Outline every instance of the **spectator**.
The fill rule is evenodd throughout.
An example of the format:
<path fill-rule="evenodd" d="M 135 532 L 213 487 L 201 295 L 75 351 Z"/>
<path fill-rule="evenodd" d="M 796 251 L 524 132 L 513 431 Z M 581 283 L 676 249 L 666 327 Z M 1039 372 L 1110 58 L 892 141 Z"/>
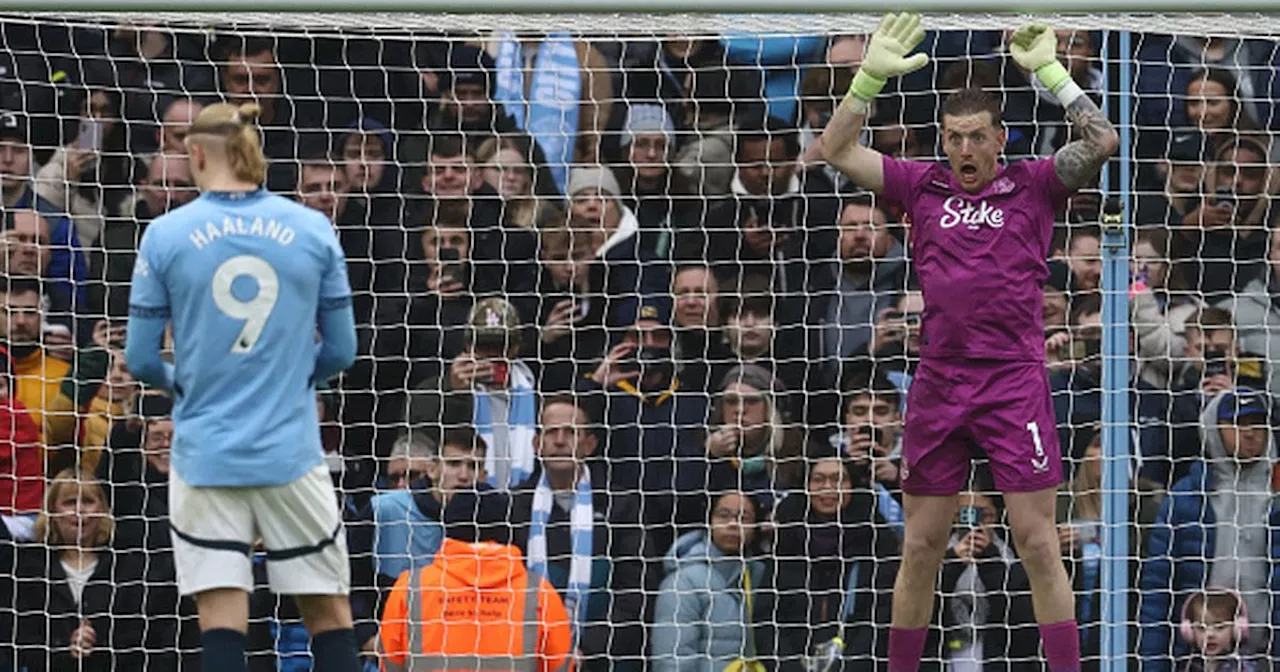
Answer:
<path fill-rule="evenodd" d="M 17 638 L 19 665 L 30 671 L 83 669 L 91 670 L 142 669 L 144 636 L 146 625 L 144 571 L 138 554 L 112 552 L 110 546 L 114 525 L 102 486 L 88 474 L 65 470 L 56 475 L 46 492 L 44 508 L 36 523 L 36 536 L 43 544 L 20 549 L 16 560 Z"/>
<path fill-rule="evenodd" d="M 1140 229 L 1168 226 L 1180 226 L 1188 213 L 1198 207 L 1203 197 L 1207 163 L 1211 162 L 1212 150 L 1206 136 L 1198 131 L 1183 131 L 1172 136 L 1168 152 L 1164 157 L 1153 163 L 1158 177 L 1152 185 L 1143 185 L 1136 199 L 1136 210 L 1133 220 Z"/>
<path fill-rule="evenodd" d="M 109 317 L 116 319 L 127 319 L 131 277 L 136 258 L 136 252 L 146 228 L 152 220 L 194 200 L 198 195 L 191 172 L 189 160 L 185 154 L 166 153 L 155 157 L 151 162 L 144 178 L 139 186 L 137 198 L 124 207 L 133 216 L 106 220 L 101 237 L 102 254 L 95 256 L 95 267 L 90 274 L 94 279 L 102 278 L 102 284 L 96 288 L 94 304 L 104 306 Z"/>
<path fill-rule="evenodd" d="M 1276 297 L 1280 295 L 1280 236 L 1273 230 L 1270 234 L 1269 252 L 1267 257 L 1268 271 L 1265 275 L 1253 279 L 1241 291 L 1216 304 L 1234 316 L 1240 345 L 1244 351 L 1263 354 L 1268 374 L 1266 388 L 1272 395 L 1280 395 L 1280 324 L 1277 320 L 1280 310 L 1274 302 Z"/>
<path fill-rule="evenodd" d="M 526 295 L 531 292 L 536 278 L 536 238 L 532 231 L 516 227 L 503 218 L 502 199 L 496 190 L 484 183 L 482 171 L 473 163 L 474 158 L 459 135 L 441 135 L 432 138 L 428 156 L 427 172 L 422 181 L 423 191 L 436 202 L 448 202 L 450 208 L 459 207 L 466 213 L 463 220 L 470 229 L 473 243 L 468 261 L 476 266 L 471 288 L 475 293 L 502 292 L 508 295 Z"/>
<path fill-rule="evenodd" d="M 1212 585 L 1237 591 L 1254 619 L 1249 628 L 1249 651 L 1274 655 L 1280 617 L 1280 606 L 1274 596 L 1280 585 L 1280 574 L 1276 571 L 1280 548 L 1272 531 L 1280 524 L 1280 508 L 1276 507 L 1270 471 L 1277 454 L 1270 431 L 1271 405 L 1266 396 L 1243 387 L 1217 394 L 1200 415 L 1205 458 L 1193 466 L 1189 474 L 1175 483 L 1162 503 L 1150 540 L 1139 584 L 1140 603 L 1138 652 L 1144 672 L 1171 670 L 1175 660 L 1188 654 L 1188 644 L 1173 637 L 1170 628 L 1184 601 L 1195 592 Z"/>
<path fill-rule="evenodd" d="M 540 232 L 540 258 L 542 269 L 538 286 L 538 299 L 540 303 L 537 357 L 530 361 L 543 391 L 569 391 L 581 375 L 583 363 L 595 360 L 605 352 L 608 340 L 605 322 L 606 299 L 603 293 L 604 267 L 595 257 L 597 236 L 590 232 L 559 225 L 542 228 Z"/>
<path fill-rule="evenodd" d="M 653 548 L 641 523 L 637 494 L 609 491 L 603 463 L 593 459 L 598 442 L 588 411 L 576 397 L 567 394 L 546 397 L 542 403 L 536 445 L 539 469 L 512 493 L 512 517 L 523 527 L 528 539 L 527 566 L 531 573 L 545 577 L 562 596 L 574 630 L 579 656 L 578 665 L 585 670 L 642 670 L 644 666 L 646 605 L 657 584 L 655 572 L 645 572 Z"/>
<path fill-rule="evenodd" d="M 600 398 L 606 435 L 602 454 L 607 465 L 606 482 L 610 491 L 641 493 L 641 518 L 661 553 L 670 546 L 675 527 L 700 523 L 701 513 L 676 508 L 678 493 L 672 492 L 680 463 L 704 458 L 705 451 L 699 437 L 709 410 L 704 394 L 685 393 L 672 355 L 671 306 L 668 298 L 660 296 L 629 302 L 621 312 L 632 326 L 618 345 L 611 348 L 592 373 L 578 381 L 577 392 Z"/>
<path fill-rule="evenodd" d="M 399 672 L 420 666 L 447 667 L 461 660 L 473 660 L 476 666 L 510 665 L 513 660 L 536 660 L 536 672 L 552 672 L 572 665 L 571 621 L 556 590 L 546 579 L 526 571 L 524 555 L 511 542 L 512 536 L 507 517 L 510 502 L 506 494 L 492 491 L 475 494 L 463 491 L 450 498 L 444 512 L 445 539 L 435 561 L 428 567 L 402 574 L 396 582 L 382 616 L 380 635 L 383 666 L 389 672 Z"/>
<path fill-rule="evenodd" d="M 1185 90 L 1185 104 L 1186 124 L 1204 133 L 1211 144 L 1215 148 L 1230 140 L 1237 133 L 1242 131 L 1255 133 L 1261 130 L 1256 121 L 1241 105 L 1240 90 L 1236 77 L 1230 70 L 1218 67 L 1208 67 L 1194 73 L 1188 81 Z"/>
<path fill-rule="evenodd" d="M 826 52 L 826 45 L 822 37 L 815 35 L 803 35 L 755 34 L 743 32 L 727 34 L 720 39 L 729 63 L 760 69 L 763 77 L 762 88 L 756 92 L 756 96 L 765 98 L 767 115 L 793 123 L 798 113 L 797 97 L 805 67 L 822 59 Z"/>
<path fill-rule="evenodd" d="M 720 283 L 706 262 L 681 262 L 672 275 L 671 293 L 674 299 L 675 354 L 681 370 L 682 386 L 685 390 L 706 391 L 732 367 L 736 357 L 725 341 L 724 323 L 720 309 Z"/>
<path fill-rule="evenodd" d="M 1070 275 L 1070 292 L 1075 295 L 1100 291 L 1102 271 L 1101 248 L 1101 233 L 1097 228 L 1090 227 L 1070 231 L 1067 258 Z"/>
<path fill-rule="evenodd" d="M 1047 335 L 1065 329 L 1068 325 L 1068 318 L 1069 312 L 1067 295 L 1064 291 L 1046 283 L 1044 290 L 1044 302 L 1043 317 Z"/>
<path fill-rule="evenodd" d="M 49 243 L 52 253 L 49 265 L 42 274 L 51 283 L 50 294 L 58 296 L 60 304 L 86 306 L 86 297 L 82 284 L 87 276 L 88 264 L 74 226 L 64 210 L 56 206 L 37 193 L 32 152 L 28 137 L 27 117 L 17 113 L 0 112 L 0 192 L 5 207 L 14 210 L 33 209 L 44 215 L 51 228 Z"/>
<path fill-rule="evenodd" d="M 800 485 L 805 437 L 792 423 L 788 412 L 781 402 L 786 397 L 786 388 L 768 371 L 756 365 L 742 365 L 729 370 L 718 383 L 708 419 L 705 442 L 705 468 L 701 462 L 693 462 L 683 469 L 693 481 L 684 483 L 680 489 L 687 492 L 732 488 L 757 499 L 762 510 L 768 511 L 792 489 Z"/>
<path fill-rule="evenodd" d="M 828 263 L 831 276 L 820 294 L 812 299 L 814 316 L 823 326 L 815 331 L 821 344 L 812 351 L 820 353 L 828 363 L 829 375 L 834 375 L 842 363 L 853 357 L 866 356 L 877 316 L 894 305 L 906 287 L 907 262 L 905 248 L 891 233 L 886 215 L 869 194 L 845 199 L 840 216 L 840 235 L 837 259 Z"/>
<path fill-rule="evenodd" d="M 10 211 L 6 213 L 3 236 L 6 265 L 4 271 L 8 274 L 40 278 L 49 267 L 51 252 L 48 242 L 50 238 L 50 228 L 48 220 L 37 211 L 26 209 Z M 58 312 L 70 313 L 71 305 L 59 306 Z"/>
<path fill-rule="evenodd" d="M 640 250 L 654 258 L 665 259 L 670 257 L 672 232 L 682 227 L 687 220 L 695 215 L 695 192 L 685 174 L 674 170 L 671 161 L 676 149 L 675 125 L 664 107 L 654 104 L 635 104 L 628 107 L 620 140 L 622 159 L 614 171 L 621 186 L 622 205 L 635 214 L 640 230 Z"/>
<path fill-rule="evenodd" d="M 163 109 L 160 126 L 156 131 L 156 141 L 160 155 L 187 155 L 187 149 L 185 141 L 191 125 L 203 109 L 204 105 L 193 98 L 179 97 L 171 100 Z"/>
<path fill-rule="evenodd" d="M 218 80 L 225 102 L 238 106 L 248 103 L 257 103 L 262 110 L 257 120 L 260 128 L 263 151 L 269 162 L 267 185 L 274 190 L 288 190 L 282 187 L 288 184 L 289 161 L 296 157 L 299 147 L 298 130 L 310 126 L 294 103 L 299 97 L 285 91 L 285 78 L 276 52 L 278 42 L 270 37 L 223 34 L 214 39 L 212 56 L 218 68 Z"/>
<path fill-rule="evenodd" d="M 610 64 L 591 42 L 537 34 L 523 36 L 518 41 L 513 34 L 503 34 L 487 46 L 496 64 L 495 99 L 520 127 L 534 137 L 546 156 L 553 179 L 567 196 L 568 171 L 572 163 L 598 163 L 600 138 L 609 120 L 614 95 Z"/>
<path fill-rule="evenodd" d="M 166 553 L 172 550 L 168 521 L 168 484 L 174 427 L 171 415 L 173 402 L 163 391 L 136 394 L 132 400 L 131 417 L 113 426 L 109 443 L 110 449 L 98 463 L 95 475 L 110 487 L 112 515 L 116 521 L 116 546 L 125 549 L 143 549 L 151 553 Z"/>
<path fill-rule="evenodd" d="M 783 301 L 770 293 L 766 278 L 756 275 L 748 275 L 736 283 L 726 285 L 720 296 L 719 311 L 723 318 L 725 339 L 732 354 L 731 361 L 740 364 L 754 364 L 762 367 L 778 378 L 787 391 L 780 403 L 796 418 L 807 418 L 805 391 L 807 365 L 798 352 L 799 344 L 788 343 L 785 330 L 777 326 L 786 323 L 784 317 L 777 314 Z"/>
<path fill-rule="evenodd" d="M 7 350 L 0 348 L 0 411 L 0 518 L 10 538 L 21 541 L 32 541 L 35 537 L 34 525 L 43 499 L 45 471 L 41 451 L 39 430 L 23 403 L 14 396 L 13 365 Z"/>
<path fill-rule="evenodd" d="M 671 76 L 680 78 L 683 94 L 682 127 L 693 135 L 679 147 L 673 161 L 677 171 L 685 177 L 699 196 L 718 197 L 729 194 L 736 171 L 735 151 L 740 140 L 736 128 L 742 120 L 758 116 L 753 110 L 759 106 L 760 74 L 752 68 L 729 68 L 723 59 L 715 62 L 674 72 Z M 675 40 L 666 44 L 692 45 L 688 49 L 701 49 L 724 56 L 717 43 L 714 49 L 696 46 L 715 43 L 709 40 Z M 664 53 L 669 53 L 671 47 L 664 45 Z"/>
<path fill-rule="evenodd" d="M 481 166 L 481 174 L 486 184 L 502 198 L 503 219 L 512 226 L 522 229 L 536 229 L 547 208 L 551 207 L 551 199 L 558 197 L 558 192 L 548 193 L 551 184 L 549 175 L 543 175 L 541 151 L 526 134 L 516 134 L 490 137 L 481 142 L 476 151 L 477 164 Z"/>
<path fill-rule="evenodd" d="M 111 348 L 103 350 L 110 363 L 105 377 L 84 409 L 76 413 L 79 422 L 78 455 L 80 468 L 87 471 L 94 471 L 108 448 L 112 427 L 116 422 L 124 419 L 128 411 L 128 405 L 138 391 L 139 385 L 127 369 L 122 349 Z M 103 329 L 107 328 L 104 321 Z"/>
<path fill-rule="evenodd" d="M 760 619 L 776 628 L 775 636 L 762 638 L 762 656 L 776 655 L 779 672 L 797 672 L 808 669 L 808 655 L 821 659 L 833 639 L 840 637 L 842 652 L 830 671 L 862 669 L 868 659 L 887 659 L 887 632 L 891 609 L 890 595 L 897 570 L 896 558 L 900 553 L 900 538 L 889 530 L 890 525 L 877 511 L 876 497 L 868 487 L 870 476 L 867 462 L 856 463 L 845 454 L 820 447 L 809 454 L 806 488 L 784 499 L 775 513 L 777 569 L 773 584 L 777 595 L 776 613 L 764 612 Z"/>
<path fill-rule="evenodd" d="M 650 663 L 654 672 L 719 672 L 741 659 L 753 663 L 757 657 L 755 629 L 757 621 L 764 620 L 766 615 L 753 613 L 765 573 L 765 564 L 757 558 L 760 512 L 754 498 L 731 490 L 722 494 L 708 493 L 706 528 L 681 535 L 665 559 L 667 574 L 661 585 L 656 601 Z"/>
<path fill-rule="evenodd" d="M 122 207 L 135 178 L 135 162 L 126 147 L 126 131 L 121 119 L 121 97 L 112 85 L 113 73 L 94 67 L 86 69 L 83 94 L 75 96 L 78 101 L 79 133 L 74 142 L 58 149 L 35 175 L 35 191 L 58 212 L 68 213 L 75 226 L 78 241 L 90 247 L 98 247 L 105 220 L 125 215 Z"/>
<path fill-rule="evenodd" d="M 388 457 L 385 471 L 378 480 L 380 490 L 409 490 L 420 486 L 424 480 L 436 481 L 430 475 L 434 465 L 439 457 L 440 451 L 432 441 L 426 437 L 424 432 L 410 432 L 402 432 L 393 445 Z"/>
<path fill-rule="evenodd" d="M 358 588 L 353 600 L 353 609 L 364 624 L 357 629 L 357 641 L 364 643 L 363 650 L 372 650 L 377 629 L 369 626 L 375 623 L 397 578 L 407 571 L 417 571 L 433 563 L 444 541 L 444 509 L 452 497 L 459 492 L 474 492 L 484 477 L 485 444 L 468 428 L 464 426 L 444 429 L 438 445 L 420 431 L 402 432 L 393 445 L 391 463 L 405 460 L 422 462 L 422 472 L 416 478 L 408 479 L 406 471 L 398 480 L 387 479 L 389 488 L 375 494 L 348 524 L 348 538 L 351 551 L 353 582 Z"/>
<path fill-rule="evenodd" d="M 419 387 L 411 397 L 408 413 L 409 425 L 472 426 L 486 445 L 484 470 L 491 486 L 505 491 L 525 481 L 534 471 L 534 441 L 537 420 L 536 400 L 537 382 L 530 367 L 521 359 L 522 337 L 520 319 L 514 307 L 505 299 L 490 296 L 477 302 L 467 318 L 464 349 L 453 359 L 439 379 L 430 381 Z"/>
<path fill-rule="evenodd" d="M 895 533 L 902 535 L 905 518 L 899 486 L 903 412 L 902 394 L 883 374 L 868 377 L 858 376 L 846 384 L 841 431 L 830 439 L 830 443 L 870 477 L 868 486 L 875 494 L 877 515 L 889 523 Z"/>
<path fill-rule="evenodd" d="M 1221 308 L 1205 308 L 1189 317 L 1185 329 L 1185 342 L 1181 372 L 1174 380 L 1173 388 L 1177 403 L 1183 407 L 1182 416 L 1187 419 L 1198 417 L 1196 412 L 1222 391 L 1238 386 L 1264 389 L 1269 379 L 1264 361 L 1254 355 L 1242 351 L 1237 340 L 1233 317 L 1229 312 Z"/>
<path fill-rule="evenodd" d="M 0 277 L 0 296 L 3 309 L 0 313 L 0 323 L 4 328 L 0 334 L 13 362 L 13 374 L 16 380 L 13 396 L 25 405 L 33 420 L 41 431 L 41 441 L 48 445 L 51 432 L 58 436 L 72 436 L 76 417 L 70 413 L 46 414 L 49 404 L 59 396 L 61 386 L 72 366 L 66 361 L 55 358 L 40 345 L 43 319 L 39 282 L 35 279 L 18 276 Z"/>
<path fill-rule="evenodd" d="M 658 41 L 636 41 L 626 44 L 623 58 L 623 99 L 630 101 L 652 101 L 664 106 L 680 130 L 709 132 L 715 129 L 729 130 L 736 120 L 763 116 L 763 105 L 760 99 L 763 75 L 755 68 L 732 67 L 719 40 L 670 33 Z M 733 173 L 728 161 L 732 153 L 732 136 L 725 132 L 703 149 L 716 148 L 714 155 L 724 157 L 726 161 L 715 161 L 712 153 L 700 151 L 694 147 L 702 144 L 700 138 L 692 137 L 681 149 L 695 149 L 687 155 L 691 160 L 677 163 L 692 170 L 691 181 L 695 185 L 703 182 L 698 164 L 705 165 L 708 184 L 718 184 L 719 190 L 710 193 L 723 194 Z M 712 178 L 713 173 L 720 174 L 725 167 L 730 171 L 722 180 Z"/>
<path fill-rule="evenodd" d="M 1184 604 L 1180 627 L 1180 636 L 1193 647 L 1192 657 L 1180 669 L 1184 672 L 1208 672 L 1213 669 L 1225 672 L 1257 672 L 1266 668 L 1267 662 L 1242 655 L 1242 650 L 1247 643 L 1248 621 L 1246 607 L 1239 595 L 1231 590 L 1208 589 L 1192 595 Z"/>
<path fill-rule="evenodd" d="M 1131 266 L 1133 280 L 1130 319 L 1136 339 L 1136 352 L 1143 380 L 1158 389 L 1169 389 L 1172 361 L 1186 347 L 1183 335 L 1187 319 L 1203 306 L 1197 298 L 1179 286 L 1180 278 L 1170 273 L 1169 240 L 1165 232 L 1158 229 L 1140 230 L 1134 237 Z"/>
<path fill-rule="evenodd" d="M 377 262 L 389 269 L 397 267 L 390 260 L 398 260 L 403 254 L 399 233 L 410 214 L 406 200 L 401 193 L 402 173 L 396 150 L 397 146 L 392 132 L 380 122 L 368 117 L 363 117 L 349 125 L 347 132 L 338 138 L 337 147 L 347 190 L 347 216 L 343 218 L 343 224 L 356 230 L 374 230 L 367 234 L 382 247 L 371 250 L 367 247 L 359 252 L 374 254 L 375 271 L 381 270 Z M 393 278 L 392 274 L 376 272 L 377 277 Z M 386 284 L 381 291 L 389 291 L 394 288 Z"/>
<path fill-rule="evenodd" d="M 1261 264 L 1266 255 L 1266 229 L 1273 220 L 1268 148 L 1253 138 L 1240 137 L 1220 146 L 1215 152 L 1208 187 L 1212 195 L 1202 200 L 1199 206 L 1187 213 L 1177 231 L 1174 244 L 1175 259 L 1187 287 L 1201 292 L 1210 304 L 1229 298 L 1256 275 L 1262 275 Z"/>
<path fill-rule="evenodd" d="M 570 175 L 567 190 L 570 200 L 570 224 L 574 229 L 590 231 L 596 236 L 599 246 L 595 254 L 603 263 L 605 275 L 603 286 L 606 299 L 610 303 L 606 308 L 606 323 L 610 326 L 628 326 L 618 320 L 619 305 L 638 294 L 665 290 L 666 277 L 651 254 L 641 247 L 642 237 L 634 213 L 622 203 L 620 187 L 611 170 L 602 166 L 573 169 Z"/>
<path fill-rule="evenodd" d="M 852 81 L 853 71 L 845 68 L 838 69 L 820 64 L 809 68 L 801 81 L 800 96 L 799 142 L 801 149 L 800 163 L 805 166 L 823 163 L 819 138 Z M 848 184 L 848 179 L 836 170 L 828 166 L 824 170 L 824 174 L 836 191 L 843 190 Z"/>
<path fill-rule="evenodd" d="M 921 291 L 911 290 L 903 293 L 892 310 L 882 311 L 878 316 L 869 346 L 877 366 L 899 391 L 904 405 L 903 412 L 904 416 L 908 388 L 920 358 L 921 321 L 924 310 L 924 301 Z"/>
<path fill-rule="evenodd" d="M 942 596 L 937 607 L 941 628 L 931 627 L 925 649 L 927 658 L 940 657 L 948 668 L 962 666 L 985 670 L 1043 670 L 1034 630 L 1036 626 L 1026 571 L 1005 538 L 1004 510 L 987 467 L 983 465 L 973 470 L 968 490 L 959 494 L 960 508 L 945 557 L 939 589 Z"/>
<path fill-rule="evenodd" d="M 440 103 L 429 116 L 426 123 L 426 130 L 444 133 L 463 133 L 472 151 L 486 139 L 496 135 L 502 136 L 519 130 L 509 110 L 505 110 L 494 102 L 494 91 L 498 80 L 494 60 L 488 53 L 470 44 L 450 42 L 443 47 L 448 53 L 446 66 L 434 70 Z"/>

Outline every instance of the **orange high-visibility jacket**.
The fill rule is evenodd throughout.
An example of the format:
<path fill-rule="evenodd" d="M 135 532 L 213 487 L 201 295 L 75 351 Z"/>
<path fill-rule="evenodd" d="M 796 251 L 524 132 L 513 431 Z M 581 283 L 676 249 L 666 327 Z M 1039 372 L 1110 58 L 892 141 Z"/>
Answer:
<path fill-rule="evenodd" d="M 401 574 L 386 604 L 381 623 L 380 640 L 383 672 L 420 672 L 433 671 L 482 672 L 500 670 L 514 672 L 572 672 L 572 632 L 569 618 L 557 591 L 545 579 L 528 574 L 521 552 L 516 547 L 489 542 L 469 543 L 446 538 L 432 565 Z"/>

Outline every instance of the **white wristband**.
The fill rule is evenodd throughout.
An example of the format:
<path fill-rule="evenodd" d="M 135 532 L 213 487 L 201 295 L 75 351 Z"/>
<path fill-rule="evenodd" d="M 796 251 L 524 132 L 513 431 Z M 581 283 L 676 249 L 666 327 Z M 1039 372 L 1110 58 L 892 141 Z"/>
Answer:
<path fill-rule="evenodd" d="M 1069 107 L 1077 99 L 1084 94 L 1083 89 L 1073 80 L 1069 79 L 1054 93 L 1064 108 Z"/>
<path fill-rule="evenodd" d="M 855 95 L 850 94 L 845 96 L 844 103 L 853 113 L 863 116 L 867 116 L 870 111 L 870 103 L 867 101 Z"/>

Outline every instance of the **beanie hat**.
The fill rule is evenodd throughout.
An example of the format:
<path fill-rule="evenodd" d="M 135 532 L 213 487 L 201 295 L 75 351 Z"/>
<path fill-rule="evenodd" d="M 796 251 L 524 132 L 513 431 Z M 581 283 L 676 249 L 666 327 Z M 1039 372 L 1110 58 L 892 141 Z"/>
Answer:
<path fill-rule="evenodd" d="M 567 195 L 571 197 L 586 189 L 594 188 L 618 198 L 622 193 L 619 183 L 611 170 L 603 166 L 575 168 L 570 172 L 566 191 Z"/>
<path fill-rule="evenodd" d="M 620 142 L 623 147 L 628 147 L 633 141 L 636 134 L 660 132 L 668 136 L 669 143 L 674 132 L 674 123 L 664 107 L 654 104 L 639 104 L 629 107 L 627 117 Z"/>

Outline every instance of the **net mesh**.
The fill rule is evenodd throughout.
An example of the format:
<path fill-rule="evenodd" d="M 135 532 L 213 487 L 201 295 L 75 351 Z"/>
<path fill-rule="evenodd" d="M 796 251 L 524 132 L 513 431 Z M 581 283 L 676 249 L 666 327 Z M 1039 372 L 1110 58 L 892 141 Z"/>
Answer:
<path fill-rule="evenodd" d="M 899 463 L 907 388 L 916 372 L 922 306 L 901 209 L 860 192 L 824 163 L 814 143 L 846 89 L 878 15 L 534 15 L 63 13 L 0 16 L 0 183 L 4 198 L 5 334 L 11 376 L 0 420 L 0 508 L 9 540 L 0 545 L 0 669 L 197 669 L 201 652 L 193 602 L 178 595 L 168 516 L 169 400 L 130 378 L 121 353 L 137 244 L 149 221 L 196 196 L 182 136 L 202 103 L 258 101 L 271 189 L 330 215 L 347 257 L 359 334 L 358 362 L 318 396 L 326 454 L 347 523 L 357 638 L 375 668 L 379 620 L 400 572 L 429 565 L 443 544 L 442 501 L 483 481 L 512 494 L 503 511 L 530 560 L 570 602 L 578 663 L 592 669 L 717 669 L 751 656 L 786 669 L 882 669 L 903 529 Z M 1121 185 L 1117 163 L 1057 213 L 1045 297 L 1046 353 L 1057 426 L 1028 429 L 1063 450 L 1065 478 L 1057 517 L 1088 668 L 1102 664 L 1101 602 L 1115 588 L 1102 583 L 1100 208 L 1103 194 L 1127 194 L 1133 231 L 1131 287 L 1131 528 L 1128 657 L 1153 670 L 1183 665 L 1208 635 L 1183 621 L 1186 598 L 1213 585 L 1238 591 L 1191 614 L 1212 625 L 1235 614 L 1222 600 L 1242 599 L 1251 620 L 1225 649 L 1266 661 L 1273 655 L 1278 517 L 1269 416 L 1280 320 L 1271 244 L 1280 24 L 1274 14 L 1104 14 L 1036 15 L 1059 29 L 1059 57 L 1088 94 L 1131 120 L 1132 182 Z M 1008 160 L 1047 157 L 1075 136 L 1059 104 L 1008 58 L 1004 34 L 1030 17 L 987 14 L 928 15 L 930 67 L 890 84 L 875 104 L 861 142 L 895 158 L 941 159 L 940 110 L 946 94 L 969 85 L 996 91 L 1003 101 Z M 1043 669 L 1026 569 L 1017 560 L 1004 503 L 977 467 L 948 544 L 925 659 L 957 669 Z M 266 559 L 258 549 L 248 645 L 254 669 L 309 670 L 312 662 L 296 606 L 266 591 Z M 752 585 L 743 591 L 742 564 L 711 561 L 745 546 Z M 1119 31 L 1132 31 L 1132 51 L 1121 52 Z M 1121 69 L 1131 68 L 1133 89 L 1121 92 Z M 589 486 L 589 507 L 570 494 Z"/>

